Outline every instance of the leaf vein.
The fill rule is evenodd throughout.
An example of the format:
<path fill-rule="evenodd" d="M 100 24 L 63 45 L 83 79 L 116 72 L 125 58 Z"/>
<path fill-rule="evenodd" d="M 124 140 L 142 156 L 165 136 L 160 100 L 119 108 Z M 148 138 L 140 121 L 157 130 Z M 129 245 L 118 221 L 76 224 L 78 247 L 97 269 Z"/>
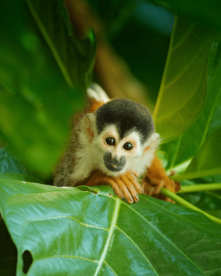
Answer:
<path fill-rule="evenodd" d="M 189 258 L 173 243 L 161 233 L 158 229 L 143 216 L 138 212 L 130 206 L 123 202 L 125 205 L 136 213 L 144 220 L 154 229 L 155 229 L 155 231 L 159 233 L 159 235 L 163 237 L 163 239 L 164 239 L 170 244 L 187 259 L 196 267 L 205 275 L 207 275 L 199 268 L 201 267 L 199 267 Z"/>
<path fill-rule="evenodd" d="M 147 257 L 137 244 L 121 229 L 117 226 L 116 226 L 118 229 L 120 231 L 131 241 L 140 252 L 146 260 L 150 265 L 150 266 L 155 274 L 159 276 L 159 275 L 156 271 L 151 263 Z"/>

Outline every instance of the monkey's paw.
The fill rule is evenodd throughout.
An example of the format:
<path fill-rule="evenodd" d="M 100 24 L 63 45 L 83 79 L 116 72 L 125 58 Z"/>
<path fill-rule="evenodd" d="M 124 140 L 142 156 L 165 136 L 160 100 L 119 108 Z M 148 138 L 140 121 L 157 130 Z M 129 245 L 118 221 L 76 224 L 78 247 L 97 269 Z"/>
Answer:
<path fill-rule="evenodd" d="M 130 171 L 118 177 L 113 177 L 113 178 L 109 180 L 109 182 L 112 187 L 114 191 L 121 199 L 126 198 L 127 202 L 129 203 L 138 202 L 139 200 L 137 193 L 141 194 L 143 192 L 140 185 L 136 180 L 136 176 L 137 178 L 139 176 L 137 172 L 133 171 Z"/>
<path fill-rule="evenodd" d="M 175 203 L 171 199 L 161 194 L 160 193 L 161 188 L 164 187 L 171 191 L 171 192 L 175 193 L 178 191 L 179 191 L 180 184 L 177 182 L 175 182 L 171 179 L 165 175 L 164 178 L 160 179 L 151 179 L 147 176 L 145 176 L 141 184 L 141 185 L 145 195 L 146 194 L 165 201 Z"/>
<path fill-rule="evenodd" d="M 111 177 L 104 174 L 100 171 L 98 170 L 94 170 L 89 177 L 82 182 L 78 183 L 79 184 L 74 186 L 82 185 L 93 186 L 107 184 L 111 186 L 116 194 L 122 199 L 125 198 L 128 202 L 129 203 L 138 202 L 139 200 L 137 193 L 141 194 L 143 192 L 140 185 L 136 180 L 136 177 L 139 177 L 138 173 L 132 170 L 124 174 L 117 177 Z"/>

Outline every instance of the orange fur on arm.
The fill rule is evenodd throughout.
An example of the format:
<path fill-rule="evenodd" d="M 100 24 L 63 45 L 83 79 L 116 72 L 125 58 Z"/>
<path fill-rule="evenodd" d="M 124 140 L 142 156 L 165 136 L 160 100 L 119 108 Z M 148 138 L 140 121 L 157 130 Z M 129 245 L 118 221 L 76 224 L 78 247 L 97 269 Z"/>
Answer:
<path fill-rule="evenodd" d="M 144 176 L 142 183 L 142 187 L 145 194 L 169 201 L 171 201 L 171 200 L 159 194 L 160 191 L 162 187 L 164 187 L 171 191 L 175 193 L 177 190 L 176 185 L 173 180 L 168 177 L 165 171 L 159 158 L 155 155 L 151 164 L 151 165 L 147 170 Z"/>

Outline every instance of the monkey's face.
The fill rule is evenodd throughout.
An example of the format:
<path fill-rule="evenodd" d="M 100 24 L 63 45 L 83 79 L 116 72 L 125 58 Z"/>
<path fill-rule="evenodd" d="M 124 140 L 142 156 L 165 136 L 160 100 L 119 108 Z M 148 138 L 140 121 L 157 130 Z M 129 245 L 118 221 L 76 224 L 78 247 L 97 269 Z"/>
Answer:
<path fill-rule="evenodd" d="M 87 156 L 85 156 L 86 160 L 95 168 L 100 169 L 106 174 L 110 176 L 117 176 L 125 173 L 131 170 L 135 170 L 139 173 L 143 172 L 145 167 L 151 162 L 155 150 L 159 143 L 159 135 L 152 130 L 146 140 L 144 139 L 144 135 L 133 126 L 128 128 L 122 133 L 118 124 L 103 124 L 102 130 L 97 127 L 95 114 L 89 113 L 83 118 L 80 133 L 82 134 L 80 138 L 83 142 L 84 147 L 87 147 Z"/>
<path fill-rule="evenodd" d="M 142 149 L 140 141 L 140 135 L 135 131 L 130 132 L 121 140 L 119 134 L 115 125 L 107 125 L 94 142 L 96 147 L 99 147 L 100 153 L 102 152 L 102 160 L 99 161 L 102 163 L 102 170 L 109 175 L 117 175 L 123 173 L 127 171 L 131 168 L 132 163 L 136 162 L 136 157 L 140 157 L 142 153 Z"/>

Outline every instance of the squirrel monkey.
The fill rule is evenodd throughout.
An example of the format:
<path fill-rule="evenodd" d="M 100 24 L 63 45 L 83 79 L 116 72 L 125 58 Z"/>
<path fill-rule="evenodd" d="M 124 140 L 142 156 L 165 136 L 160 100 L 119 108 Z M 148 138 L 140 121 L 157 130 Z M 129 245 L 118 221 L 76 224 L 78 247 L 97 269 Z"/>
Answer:
<path fill-rule="evenodd" d="M 54 177 L 54 185 L 59 186 L 77 186 L 82 185 L 93 186 L 103 184 L 109 184 L 120 198 L 125 198 L 130 203 L 139 201 L 138 194 L 145 193 L 151 195 L 158 195 L 160 190 L 164 186 L 175 193 L 175 187 L 173 181 L 169 179 L 162 167 L 161 162 L 155 154 L 155 152 L 160 142 L 159 134 L 155 133 L 155 129 L 153 120 L 147 108 L 135 102 L 125 99 L 118 99 L 110 100 L 100 86 L 94 84 L 87 90 L 88 104 L 85 110 L 75 118 L 68 146 L 56 170 Z M 143 174 L 144 175 L 141 185 L 137 182 L 136 177 Z"/>

